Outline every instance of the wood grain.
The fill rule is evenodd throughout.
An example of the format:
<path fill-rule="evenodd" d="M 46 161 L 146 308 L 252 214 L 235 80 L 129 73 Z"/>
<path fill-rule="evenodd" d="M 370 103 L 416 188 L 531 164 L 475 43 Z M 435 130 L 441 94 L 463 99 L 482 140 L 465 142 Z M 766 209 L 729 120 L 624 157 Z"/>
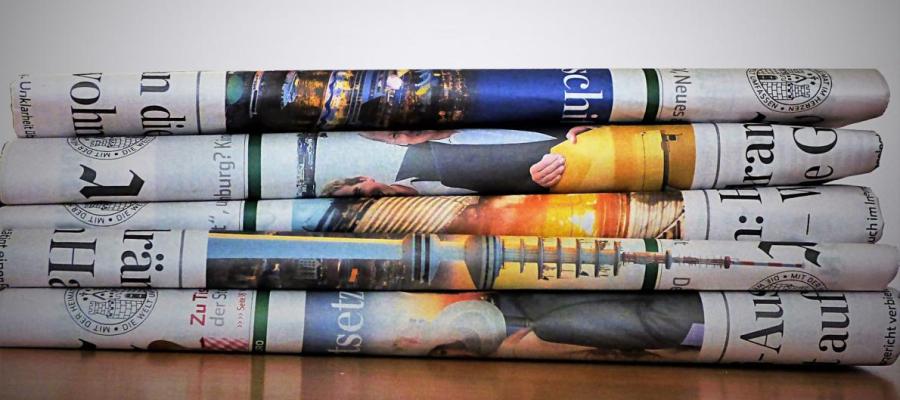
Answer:
<path fill-rule="evenodd" d="M 339 398 L 364 398 L 543 399 L 589 398 L 594 399 L 676 399 L 715 398 L 768 400 L 817 398 L 842 399 L 897 399 L 900 385 L 900 364 L 891 367 L 867 368 L 726 367 L 682 365 L 651 365 L 385 358 L 191 353 L 159 353 L 112 351 L 87 352 L 66 350 L 0 349 L 0 397 L 12 399 L 56 398 L 125 399 L 170 399 Z"/>

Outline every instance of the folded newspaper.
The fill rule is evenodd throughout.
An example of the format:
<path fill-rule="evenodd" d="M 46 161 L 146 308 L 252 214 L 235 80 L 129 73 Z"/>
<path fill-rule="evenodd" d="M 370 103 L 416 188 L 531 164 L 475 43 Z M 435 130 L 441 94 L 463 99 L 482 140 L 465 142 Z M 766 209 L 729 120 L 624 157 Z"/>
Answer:
<path fill-rule="evenodd" d="M 885 111 L 890 94 L 885 79 L 878 71 L 866 69 L 583 69 L 574 68 L 537 70 L 372 70 L 302 71 L 158 72 L 122 74 L 90 73 L 59 75 L 22 75 L 10 85 L 14 129 L 20 137 L 103 135 L 152 135 L 260 132 L 286 132 L 308 130 L 444 129 L 467 126 L 520 126 L 638 122 L 772 122 L 825 126 L 840 126 L 876 117 Z"/>
<path fill-rule="evenodd" d="M 311 197 L 494 194 L 649 191 L 787 185 L 815 185 L 843 177 L 870 172 L 878 166 L 882 147 L 881 137 L 870 131 L 746 123 L 645 126 L 577 127 L 555 131 L 487 130 L 300 133 L 301 134 L 50 138 L 14 140 L 5 144 L 0 157 L 0 203 L 9 204 L 84 203 L 94 201 L 150 201 L 268 199 Z"/>
<path fill-rule="evenodd" d="M 9 289 L 0 291 L 0 326 L 30 328 L 0 330 L 0 346 L 149 350 L 199 350 L 229 352 L 313 353 L 337 355 L 372 354 L 383 355 L 724 363 L 890 365 L 897 359 L 897 292 L 889 289 L 879 292 L 670 292 L 649 294 L 635 293 L 543 293 L 477 292 L 450 294 L 339 291 L 335 292 L 71 288 L 67 289 Z"/>
<path fill-rule="evenodd" d="M 126 230 L 106 228 L 100 229 L 0 229 L 2 249 L 0 287 L 119 287 L 402 290 L 500 290 L 511 289 L 646 290 L 686 289 L 699 290 L 882 290 L 897 274 L 900 256 L 895 246 L 868 244 L 821 244 L 809 242 L 687 241 L 657 239 L 614 239 L 557 237 L 394 234 L 369 235 L 306 233 L 217 233 L 189 230 Z"/>
<path fill-rule="evenodd" d="M 0 228 L 77 228 L 114 227 L 122 229 L 190 229 L 224 231 L 274 231 L 384 233 L 427 233 L 628 238 L 656 238 L 698 240 L 743 240 L 874 243 L 880 239 L 884 225 L 878 198 L 869 188 L 837 185 L 811 187 L 792 186 L 715 190 L 644 193 L 565 194 L 486 196 L 432 196 L 365 198 L 330 198 L 286 200 L 96 203 L 56 205 L 28 205 L 0 207 Z"/>

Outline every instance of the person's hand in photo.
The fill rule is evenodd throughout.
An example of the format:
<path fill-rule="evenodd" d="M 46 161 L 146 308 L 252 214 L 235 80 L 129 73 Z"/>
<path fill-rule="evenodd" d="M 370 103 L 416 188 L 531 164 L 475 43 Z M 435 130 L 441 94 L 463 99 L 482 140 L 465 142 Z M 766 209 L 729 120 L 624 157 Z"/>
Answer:
<path fill-rule="evenodd" d="M 566 137 L 569 142 L 573 144 L 577 144 L 577 136 L 582 133 L 597 128 L 596 126 L 575 126 L 577 127 L 570 128 L 566 134 Z"/>
<path fill-rule="evenodd" d="M 558 154 L 546 154 L 536 163 L 531 166 L 529 170 L 533 181 L 542 187 L 549 188 L 559 183 L 565 170 L 565 157 Z"/>

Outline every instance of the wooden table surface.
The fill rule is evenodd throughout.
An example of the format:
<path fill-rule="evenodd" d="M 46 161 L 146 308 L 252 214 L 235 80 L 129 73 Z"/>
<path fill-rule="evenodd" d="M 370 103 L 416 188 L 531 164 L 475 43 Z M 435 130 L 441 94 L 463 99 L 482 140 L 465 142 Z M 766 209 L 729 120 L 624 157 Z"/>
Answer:
<path fill-rule="evenodd" d="M 557 400 L 575 398 L 608 399 L 650 399 L 715 398 L 767 400 L 788 399 L 897 399 L 900 385 L 900 365 L 878 368 L 838 368 L 822 369 L 798 368 L 607 364 L 547 362 L 490 361 L 348 357 L 223 354 L 199 353 L 158 353 L 115 351 L 84 352 L 75 350 L 0 349 L 0 399 L 64 398 L 117 399 L 193 399 L 310 398 L 450 398 L 455 399 L 478 398 L 541 399 Z"/>

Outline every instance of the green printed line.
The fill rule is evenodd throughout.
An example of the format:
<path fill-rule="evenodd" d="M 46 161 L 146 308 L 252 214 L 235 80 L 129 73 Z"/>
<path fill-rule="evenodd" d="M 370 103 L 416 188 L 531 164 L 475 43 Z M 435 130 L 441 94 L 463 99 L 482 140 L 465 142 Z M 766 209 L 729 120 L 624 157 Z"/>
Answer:
<path fill-rule="evenodd" d="M 248 154 L 248 199 L 259 199 L 261 192 L 261 135 L 257 134 L 249 135 Z"/>
<path fill-rule="evenodd" d="M 654 69 L 643 69 L 645 77 L 647 90 L 647 100 L 645 112 L 643 119 L 643 123 L 652 123 L 656 121 L 656 116 L 659 110 L 660 102 L 660 92 L 659 77 L 657 71 Z"/>
<path fill-rule="evenodd" d="M 659 267 L 657 263 L 649 263 L 645 265 L 645 271 L 641 290 L 646 291 L 652 291 L 656 289 Z M 654 239 L 644 239 L 645 247 L 645 251 L 650 252 L 658 252 L 659 250 L 658 241 Z"/>
<path fill-rule="evenodd" d="M 256 294 L 252 343 L 251 352 L 256 353 L 264 353 L 266 350 L 267 325 L 268 319 L 269 297 L 269 291 L 257 291 Z"/>
<path fill-rule="evenodd" d="M 257 210 L 257 200 L 247 200 L 244 202 L 243 217 L 243 231 L 252 232 L 256 232 Z"/>

